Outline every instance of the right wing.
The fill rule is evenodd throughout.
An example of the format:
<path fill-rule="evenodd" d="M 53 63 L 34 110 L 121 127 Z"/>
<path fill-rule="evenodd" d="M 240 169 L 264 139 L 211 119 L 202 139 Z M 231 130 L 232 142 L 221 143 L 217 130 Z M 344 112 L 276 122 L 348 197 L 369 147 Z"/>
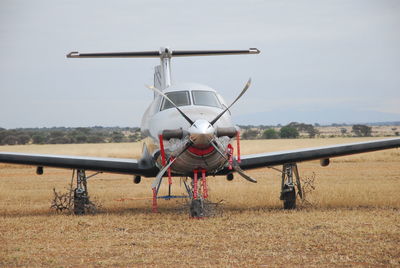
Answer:
<path fill-rule="evenodd" d="M 280 165 L 291 163 L 296 163 L 305 161 L 327 159 L 331 158 L 375 151 L 400 147 L 400 138 L 394 138 L 392 139 L 386 139 L 352 143 L 346 144 L 341 144 L 318 147 L 299 149 L 287 151 L 281 151 L 242 156 L 240 166 L 243 170 Z"/>
<path fill-rule="evenodd" d="M 141 160 L 131 159 L 109 158 L 90 157 L 78 156 L 53 155 L 39 154 L 16 153 L 6 152 L 0 152 L 0 163 L 23 164 L 25 165 L 53 167 L 60 168 L 79 169 L 115 173 L 139 175 L 147 177 L 155 177 L 159 170 L 155 165 L 154 161 L 142 159 Z"/>

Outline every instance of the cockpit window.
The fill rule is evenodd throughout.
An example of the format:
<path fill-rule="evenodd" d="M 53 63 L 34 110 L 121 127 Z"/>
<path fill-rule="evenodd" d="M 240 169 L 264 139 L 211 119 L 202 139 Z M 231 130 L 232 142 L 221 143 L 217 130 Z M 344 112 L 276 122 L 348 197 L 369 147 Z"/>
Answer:
<path fill-rule="evenodd" d="M 178 106 L 181 106 L 190 105 L 189 91 L 177 91 L 175 92 L 170 92 L 165 94 Z M 168 108 L 173 108 L 173 106 L 168 100 L 164 98 L 161 106 L 161 110 L 170 109 Z"/>
<path fill-rule="evenodd" d="M 195 105 L 210 106 L 215 107 L 222 108 L 222 107 L 215 93 L 211 91 L 207 91 L 195 90 L 193 92 L 192 90 L 193 101 Z"/>

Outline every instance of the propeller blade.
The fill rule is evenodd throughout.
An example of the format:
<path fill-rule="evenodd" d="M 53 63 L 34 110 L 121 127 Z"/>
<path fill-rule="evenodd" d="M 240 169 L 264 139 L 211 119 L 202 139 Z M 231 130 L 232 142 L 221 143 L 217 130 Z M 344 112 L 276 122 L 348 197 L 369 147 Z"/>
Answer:
<path fill-rule="evenodd" d="M 152 188 L 157 187 L 157 192 L 158 190 L 158 186 L 161 182 L 163 176 L 170 166 L 192 145 L 192 142 L 188 142 L 181 152 L 171 161 L 169 161 L 169 163 L 160 170 L 152 184 Z"/>
<path fill-rule="evenodd" d="M 189 123 L 191 125 L 192 125 L 195 123 L 179 108 L 178 107 L 168 96 L 161 91 L 155 87 L 154 86 L 144 85 L 147 87 L 163 97 L 169 101 L 178 111 Z"/>
<path fill-rule="evenodd" d="M 209 123 L 212 125 L 213 125 L 222 117 L 224 113 L 230 109 L 237 101 L 237 100 L 243 96 L 243 95 L 247 90 L 250 87 L 251 83 L 251 78 L 249 78 L 249 79 L 242 91 L 236 99 L 222 112 L 215 118 Z"/>
<path fill-rule="evenodd" d="M 239 165 L 234 165 L 232 166 L 234 170 L 238 173 L 245 179 L 253 183 L 258 183 L 256 182 L 258 181 L 253 178 L 244 173 L 244 172 L 240 167 Z"/>
<path fill-rule="evenodd" d="M 245 179 L 253 183 L 257 183 L 257 180 L 244 173 L 244 172 L 240 167 L 236 161 L 235 159 L 232 166 L 235 171 Z M 219 149 L 218 146 L 213 143 L 215 142 L 211 142 L 211 144 L 222 157 L 225 158 L 226 161 L 230 161 L 229 160 Z"/>

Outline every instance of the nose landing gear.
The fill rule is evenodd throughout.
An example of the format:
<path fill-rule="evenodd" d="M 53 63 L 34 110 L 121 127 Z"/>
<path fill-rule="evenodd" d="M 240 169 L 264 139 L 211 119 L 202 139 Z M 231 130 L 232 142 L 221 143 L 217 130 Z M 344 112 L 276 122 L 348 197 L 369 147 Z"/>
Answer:
<path fill-rule="evenodd" d="M 208 191 L 206 177 L 206 171 L 205 169 L 201 169 L 197 170 L 197 169 L 193 171 L 192 189 L 187 188 L 189 196 L 191 197 L 190 212 L 190 217 L 193 218 L 197 218 L 197 219 L 205 217 L 204 200 L 208 198 Z M 199 183 L 198 176 L 198 172 L 201 172 L 201 176 L 200 185 Z"/>

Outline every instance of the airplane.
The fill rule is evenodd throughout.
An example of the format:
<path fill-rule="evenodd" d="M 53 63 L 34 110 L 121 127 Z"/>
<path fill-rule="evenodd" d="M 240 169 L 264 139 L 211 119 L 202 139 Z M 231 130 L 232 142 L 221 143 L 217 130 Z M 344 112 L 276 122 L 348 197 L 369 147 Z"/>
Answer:
<path fill-rule="evenodd" d="M 320 147 L 246 155 L 240 155 L 240 129 L 233 123 L 229 109 L 241 98 L 251 85 L 251 79 L 249 79 L 240 93 L 233 102 L 228 105 L 216 90 L 205 85 L 190 83 L 172 83 L 171 74 L 171 59 L 176 57 L 259 54 L 260 50 L 253 48 L 245 50 L 172 50 L 166 46 L 157 51 L 90 53 L 70 52 L 66 58 L 160 58 L 160 65 L 155 66 L 153 85 L 147 86 L 154 94 L 153 100 L 145 112 L 141 124 L 141 132 L 145 138 L 140 159 L 128 159 L 54 155 L 0 152 L 0 162 L 36 166 L 36 173 L 42 175 L 44 167 L 66 168 L 73 170 L 73 175 L 76 179 L 76 187 L 74 191 L 74 214 L 85 214 L 89 199 L 87 184 L 89 178 L 99 173 L 105 172 L 134 175 L 134 183 L 140 183 L 142 177 L 154 178 L 152 185 L 152 210 L 157 213 L 157 199 L 161 198 L 158 194 L 163 178 L 168 178 L 168 198 L 176 198 L 171 193 L 172 176 L 186 177 L 188 182 L 184 183 L 190 203 L 189 215 L 194 218 L 204 217 L 204 202 L 208 197 L 207 176 L 224 175 L 230 182 L 236 173 L 249 182 L 256 183 L 255 179 L 245 173 L 245 171 L 258 168 L 282 166 L 281 173 L 281 189 L 280 198 L 283 202 L 283 209 L 295 209 L 297 196 L 304 198 L 297 163 L 313 160 L 320 160 L 321 166 L 329 166 L 330 158 L 348 155 L 400 147 L 400 139 L 397 138 Z M 232 144 L 236 138 L 237 150 L 235 155 Z M 85 171 L 95 171 L 93 175 L 87 176 Z"/>

